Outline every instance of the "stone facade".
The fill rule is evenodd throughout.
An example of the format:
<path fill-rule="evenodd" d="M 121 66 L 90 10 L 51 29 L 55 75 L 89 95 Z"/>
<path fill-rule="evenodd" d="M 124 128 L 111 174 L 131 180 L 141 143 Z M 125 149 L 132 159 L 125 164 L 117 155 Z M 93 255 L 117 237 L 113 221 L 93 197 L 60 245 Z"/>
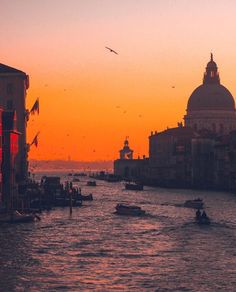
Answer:
<path fill-rule="evenodd" d="M 29 79 L 27 74 L 19 70 L 3 64 L 0 64 L 0 106 L 6 111 L 15 111 L 17 119 L 16 129 L 20 134 L 18 141 L 19 151 L 16 158 L 16 166 L 15 164 L 16 172 L 16 178 L 19 183 L 24 182 L 27 178 L 28 172 L 27 155 L 26 132 L 26 128 L 27 116 L 25 100 L 26 100 L 26 92 L 29 86 Z"/>

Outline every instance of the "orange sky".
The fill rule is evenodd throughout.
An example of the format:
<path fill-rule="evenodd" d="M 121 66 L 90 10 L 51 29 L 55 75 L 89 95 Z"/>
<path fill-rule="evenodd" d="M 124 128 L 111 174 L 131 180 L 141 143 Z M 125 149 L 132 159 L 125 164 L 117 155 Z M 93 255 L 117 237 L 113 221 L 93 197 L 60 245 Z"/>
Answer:
<path fill-rule="evenodd" d="M 40 131 L 38 148 L 31 147 L 30 158 L 38 159 L 64 159 L 85 160 L 104 160 L 117 158 L 125 136 L 129 136 L 130 145 L 134 150 L 134 156 L 148 154 L 148 136 L 152 130 L 161 131 L 167 127 L 176 126 L 185 113 L 187 100 L 194 88 L 201 84 L 204 70 L 212 50 L 219 69 L 222 83 L 236 96 L 236 65 L 235 50 L 236 44 L 235 31 L 236 23 L 235 19 L 236 1 L 200 0 L 196 1 L 184 0 L 129 0 L 125 1 L 107 0 L 44 0 L 40 1 L 32 0 L 16 1 L 1 0 L 1 24 L 0 28 L 1 38 L 0 46 L 1 58 L 0 62 L 21 69 L 30 75 L 30 86 L 27 97 L 27 107 L 31 107 L 37 97 L 40 97 L 40 115 L 31 117 L 28 127 L 28 142 L 31 142 L 35 134 Z M 119 55 L 111 54 L 104 46 L 109 46 L 118 51 Z"/>

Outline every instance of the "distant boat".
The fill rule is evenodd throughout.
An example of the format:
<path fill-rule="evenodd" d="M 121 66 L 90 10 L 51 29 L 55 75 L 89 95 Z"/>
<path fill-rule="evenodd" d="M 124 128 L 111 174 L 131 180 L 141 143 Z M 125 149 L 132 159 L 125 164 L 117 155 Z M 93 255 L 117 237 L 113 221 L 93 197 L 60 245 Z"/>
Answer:
<path fill-rule="evenodd" d="M 82 177 L 83 176 L 87 176 L 87 174 L 83 172 L 79 172 L 81 173 L 75 173 L 74 176 L 78 176 Z"/>
<path fill-rule="evenodd" d="M 96 181 L 87 181 L 87 186 L 96 186 Z"/>
<path fill-rule="evenodd" d="M 131 205 L 121 204 L 117 204 L 115 208 L 116 210 L 116 214 L 123 215 L 129 215 L 136 216 L 140 216 L 145 214 L 145 211 L 140 208 L 142 207 Z"/>
<path fill-rule="evenodd" d="M 128 190 L 143 190 L 143 185 L 142 184 L 134 183 L 126 183 L 125 185 L 125 189 Z"/>
<path fill-rule="evenodd" d="M 72 176 L 73 174 L 72 173 L 68 173 L 67 177 L 68 176 Z"/>
<path fill-rule="evenodd" d="M 184 202 L 183 206 L 185 207 L 198 209 L 202 209 L 204 204 L 202 199 L 198 198 L 193 200 L 188 200 Z"/>
<path fill-rule="evenodd" d="M 109 176 L 108 174 L 105 180 L 108 182 L 117 182 L 121 181 L 121 178 L 120 177 L 113 174 L 109 174 Z"/>
<path fill-rule="evenodd" d="M 75 182 L 80 182 L 80 179 L 76 177 L 74 177 L 72 181 Z"/>

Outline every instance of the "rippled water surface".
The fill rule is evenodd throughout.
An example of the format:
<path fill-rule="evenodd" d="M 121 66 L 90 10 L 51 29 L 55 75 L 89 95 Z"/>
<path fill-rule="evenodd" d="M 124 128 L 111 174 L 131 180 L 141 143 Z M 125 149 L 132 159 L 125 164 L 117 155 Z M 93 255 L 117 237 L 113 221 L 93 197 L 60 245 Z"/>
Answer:
<path fill-rule="evenodd" d="M 82 207 L 74 209 L 70 218 L 68 208 L 57 208 L 49 212 L 42 213 L 40 222 L 15 225 L 0 225 L 0 291 L 134 291 L 138 290 L 143 291 L 236 291 L 236 194 L 154 188 L 145 187 L 144 191 L 125 191 L 123 183 L 108 183 L 101 181 L 97 182 L 98 187 L 86 187 L 85 177 L 78 183 L 84 194 L 93 193 L 94 201 L 85 203 Z M 206 206 L 206 210 L 213 222 L 210 226 L 199 226 L 194 223 L 194 210 L 182 207 L 183 201 L 198 197 L 203 198 Z M 147 211 L 147 215 L 141 218 L 119 216 L 114 214 L 114 207 L 119 202 L 137 204 Z"/>

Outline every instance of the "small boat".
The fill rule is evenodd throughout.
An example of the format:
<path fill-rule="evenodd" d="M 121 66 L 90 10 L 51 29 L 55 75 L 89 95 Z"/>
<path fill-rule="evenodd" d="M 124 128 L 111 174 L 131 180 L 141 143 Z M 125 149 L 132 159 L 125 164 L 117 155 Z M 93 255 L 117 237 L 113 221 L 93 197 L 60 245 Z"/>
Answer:
<path fill-rule="evenodd" d="M 73 182 L 80 182 L 80 179 L 76 177 L 74 177 L 72 181 Z"/>
<path fill-rule="evenodd" d="M 125 185 L 125 189 L 128 190 L 143 190 L 143 185 L 142 184 L 134 183 L 126 183 Z"/>
<path fill-rule="evenodd" d="M 87 195 L 81 195 L 80 198 L 82 201 L 92 201 L 93 199 L 93 195 L 91 194 Z"/>
<path fill-rule="evenodd" d="M 141 209 L 142 208 L 138 206 L 134 206 L 123 204 L 117 204 L 115 208 L 116 210 L 116 212 L 114 213 L 121 215 L 125 215 L 140 216 L 145 214 L 145 211 Z"/>
<path fill-rule="evenodd" d="M 33 214 L 23 214 L 17 211 L 14 211 L 14 212 L 10 214 L 6 214 L 0 217 L 0 222 L 5 223 L 22 223 L 33 222 L 40 218 L 38 215 L 36 216 Z"/>
<path fill-rule="evenodd" d="M 105 180 L 108 182 L 112 182 L 110 183 L 114 182 L 118 182 L 122 180 L 121 179 L 120 177 L 113 174 L 109 174 L 109 176 L 108 174 Z"/>
<path fill-rule="evenodd" d="M 195 219 L 197 224 L 202 225 L 208 225 L 212 222 L 210 222 L 210 218 L 207 215 L 205 211 L 204 210 L 202 214 L 198 208 L 198 212 L 197 210 Z"/>
<path fill-rule="evenodd" d="M 87 181 L 87 186 L 96 186 L 96 181 Z"/>
<path fill-rule="evenodd" d="M 78 176 L 82 177 L 83 176 L 87 176 L 87 174 L 83 172 L 78 172 L 80 173 L 75 173 L 74 176 Z"/>
<path fill-rule="evenodd" d="M 210 221 L 209 217 L 204 217 L 200 216 L 202 217 L 196 218 L 196 223 L 200 225 L 210 225 L 211 221 Z"/>
<path fill-rule="evenodd" d="M 202 199 L 198 198 L 193 200 L 188 200 L 184 202 L 183 206 L 185 207 L 198 209 L 202 209 L 204 204 Z"/>

